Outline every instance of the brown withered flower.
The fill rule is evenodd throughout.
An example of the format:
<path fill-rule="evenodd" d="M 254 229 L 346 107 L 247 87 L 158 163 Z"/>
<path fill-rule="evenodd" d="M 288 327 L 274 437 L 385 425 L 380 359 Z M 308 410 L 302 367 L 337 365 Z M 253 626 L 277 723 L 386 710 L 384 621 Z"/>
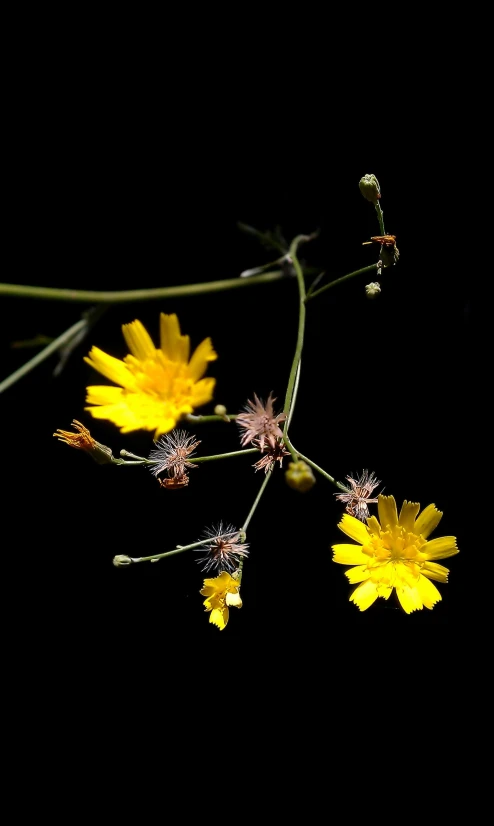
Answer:
<path fill-rule="evenodd" d="M 202 570 L 206 572 L 213 570 L 231 573 L 236 570 L 241 559 L 247 557 L 249 545 L 240 540 L 245 537 L 232 525 L 223 526 L 221 521 L 218 526 L 205 530 L 204 546 L 197 550 L 203 555 L 196 561 L 202 565 Z"/>
<path fill-rule="evenodd" d="M 91 435 L 89 430 L 75 418 L 72 422 L 72 426 L 77 432 L 66 431 L 59 429 L 52 435 L 62 442 L 72 447 L 83 451 L 87 453 L 99 464 L 107 464 L 113 462 L 112 450 L 108 447 L 96 441 Z"/>
<path fill-rule="evenodd" d="M 347 493 L 334 494 L 338 500 L 346 503 L 346 512 L 365 523 L 369 515 L 368 504 L 378 503 L 378 498 L 370 498 L 373 491 L 380 483 L 373 474 L 365 470 L 361 474 L 356 480 L 349 476 L 345 477 L 350 484 L 351 490 Z"/>
<path fill-rule="evenodd" d="M 177 489 L 187 486 L 189 481 L 187 470 L 197 466 L 188 460 L 201 442 L 193 436 L 188 436 L 186 431 L 176 429 L 163 436 L 155 443 L 157 448 L 151 451 L 149 458 L 157 463 L 150 470 L 157 478 L 161 472 L 167 471 L 167 476 L 164 480 L 158 479 L 163 488 Z"/>
<path fill-rule="evenodd" d="M 254 402 L 248 400 L 244 412 L 237 416 L 236 421 L 241 430 L 241 442 L 242 446 L 257 440 L 262 453 L 266 442 L 274 451 L 277 439 L 282 438 L 282 432 L 278 424 L 286 420 L 286 414 L 282 412 L 274 415 L 273 404 L 276 400 L 271 392 L 265 404 L 254 392 Z"/>
<path fill-rule="evenodd" d="M 264 469 L 265 473 L 274 469 L 275 462 L 278 461 L 280 465 L 280 469 L 282 467 L 283 459 L 290 454 L 285 445 L 282 439 L 275 440 L 274 447 L 267 446 L 264 454 L 260 460 L 252 466 L 257 470 Z M 260 441 L 254 440 L 252 444 L 260 449 Z"/>

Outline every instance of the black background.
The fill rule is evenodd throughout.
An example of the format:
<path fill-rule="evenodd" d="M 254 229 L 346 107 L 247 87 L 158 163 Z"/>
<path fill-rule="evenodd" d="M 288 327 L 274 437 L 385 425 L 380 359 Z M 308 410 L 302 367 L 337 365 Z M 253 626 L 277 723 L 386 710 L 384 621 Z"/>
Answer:
<path fill-rule="evenodd" d="M 265 398 L 273 390 L 281 410 L 296 339 L 297 295 L 295 279 L 218 294 L 112 306 L 73 354 L 60 378 L 53 379 L 54 356 L 1 396 L 4 461 L 3 521 L 9 532 L 5 553 L 13 568 L 3 587 L 16 594 L 17 611 L 51 650 L 85 642 L 104 651 L 121 642 L 130 655 L 146 641 L 165 647 L 177 641 L 249 639 L 265 634 L 277 644 L 312 643 L 353 635 L 440 632 L 463 629 L 475 610 L 472 588 L 471 505 L 464 492 L 470 484 L 469 466 L 474 453 L 477 387 L 471 375 L 475 325 L 472 280 L 465 274 L 461 235 L 446 226 L 451 207 L 449 178 L 432 138 L 426 164 L 414 152 L 363 126 L 335 136 L 318 107 L 269 111 L 248 95 L 249 105 L 196 88 L 193 101 L 146 98 L 117 86 L 89 95 L 83 78 L 59 84 L 31 76 L 18 118 L 11 123 L 13 180 L 5 232 L 11 260 L 3 279 L 12 283 L 105 290 L 167 286 L 235 277 L 243 270 L 277 257 L 237 229 L 238 220 L 265 230 L 280 226 L 286 238 L 319 229 L 319 239 L 301 248 L 301 258 L 335 278 L 373 262 L 378 249 L 361 244 L 379 231 L 374 209 L 359 193 L 359 177 L 374 172 L 380 181 L 386 231 L 397 236 L 401 262 L 383 273 L 381 297 L 368 301 L 363 286 L 375 277 L 357 278 L 309 303 L 299 394 L 291 429 L 294 445 L 339 479 L 369 467 L 396 498 L 436 504 L 445 514 L 434 535 L 456 535 L 461 553 L 445 563 L 451 570 L 449 585 L 438 585 L 444 600 L 432 609 L 405 616 L 395 599 L 379 600 L 362 615 L 351 602 L 343 567 L 331 562 L 330 544 L 346 540 L 337 528 L 341 510 L 334 498 L 335 489 L 319 476 L 314 490 L 302 496 L 286 487 L 282 472 L 276 471 L 249 527 L 250 557 L 244 568 L 242 610 L 231 610 L 229 626 L 221 633 L 208 623 L 199 592 L 203 578 L 192 553 L 160 562 L 118 570 L 111 565 L 114 554 L 149 555 L 198 540 L 204 528 L 221 520 L 241 525 L 263 480 L 247 459 L 212 463 L 192 472 L 188 490 L 164 492 L 145 468 L 100 467 L 51 436 L 78 418 L 117 455 L 121 447 L 145 455 L 152 447 L 151 433 L 121 435 L 113 425 L 94 420 L 84 411 L 85 387 L 101 380 L 82 360 L 93 344 L 120 358 L 126 354 L 120 325 L 139 317 L 157 342 L 160 312 L 177 313 L 194 346 L 209 334 L 220 357 L 208 369 L 217 379 L 214 402 L 198 412 L 211 412 L 216 402 L 237 413 L 254 392 Z M 28 351 L 11 349 L 11 343 L 41 333 L 55 337 L 77 320 L 88 305 L 3 297 L 0 305 L 2 378 L 24 363 Z M 194 428 L 204 454 L 236 449 L 240 446 L 236 426 L 217 423 Z"/>

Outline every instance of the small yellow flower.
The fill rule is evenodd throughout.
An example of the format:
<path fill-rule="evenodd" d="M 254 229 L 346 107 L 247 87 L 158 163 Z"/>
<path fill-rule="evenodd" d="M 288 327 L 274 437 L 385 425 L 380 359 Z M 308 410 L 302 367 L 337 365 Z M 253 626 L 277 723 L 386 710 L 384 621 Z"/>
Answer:
<path fill-rule="evenodd" d="M 441 598 L 440 592 L 430 580 L 447 582 L 449 570 L 435 561 L 459 553 L 454 536 L 438 538 L 428 541 L 428 537 L 439 523 L 442 513 L 432 504 L 425 508 L 418 516 L 420 504 L 404 501 L 398 517 L 394 496 L 379 495 L 378 500 L 379 522 L 374 515 L 367 519 L 367 526 L 351 515 L 344 514 L 338 527 L 358 544 L 337 544 L 333 546 L 333 561 L 342 564 L 356 566 L 345 572 L 351 584 L 360 583 L 349 597 L 361 611 L 366 610 L 379 596 L 388 599 L 394 588 L 405 612 L 410 613 L 424 607 L 431 609 Z"/>
<path fill-rule="evenodd" d="M 242 601 L 239 593 L 240 585 L 239 581 L 226 572 L 222 572 L 218 577 L 204 580 L 204 586 L 199 593 L 207 598 L 204 601 L 205 610 L 211 613 L 209 621 L 214 624 L 221 630 L 225 628 L 229 618 L 229 606 L 242 607 Z"/>
<path fill-rule="evenodd" d="M 141 322 L 137 320 L 123 326 L 122 331 L 130 353 L 121 360 L 113 357 L 94 346 L 85 361 L 106 377 L 120 386 L 88 386 L 86 403 L 96 406 L 87 408 L 94 418 L 106 419 L 114 423 L 124 433 L 140 429 L 154 430 L 155 441 L 160 435 L 171 431 L 181 418 L 212 399 L 215 382 L 215 378 L 202 378 L 207 369 L 208 362 L 217 358 L 210 338 L 204 339 L 190 358 L 190 337 L 181 333 L 177 315 L 160 315 L 161 348 L 155 348 L 151 338 Z"/>

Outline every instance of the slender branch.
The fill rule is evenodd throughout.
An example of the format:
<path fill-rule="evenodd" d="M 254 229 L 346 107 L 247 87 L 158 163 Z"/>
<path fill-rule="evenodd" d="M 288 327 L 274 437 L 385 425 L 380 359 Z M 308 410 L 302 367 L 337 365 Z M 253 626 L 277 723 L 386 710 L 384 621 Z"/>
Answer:
<path fill-rule="evenodd" d="M 303 346 L 304 338 L 306 310 L 305 305 L 305 287 L 302 270 L 297 257 L 297 249 L 300 243 L 311 240 L 314 236 L 299 235 L 292 242 L 290 246 L 289 255 L 296 273 L 299 292 L 299 315 L 297 339 L 295 352 L 292 364 L 287 387 L 283 411 L 286 415 L 286 418 L 283 431 L 284 435 L 287 433 L 290 416 L 290 410 L 295 401 L 298 384 L 297 379 Z"/>
<path fill-rule="evenodd" d="M 202 540 L 185 546 L 181 546 L 174 550 L 155 555 L 140 558 L 136 558 L 128 557 L 132 563 L 138 563 L 148 561 L 156 561 L 163 558 L 179 554 L 184 552 L 188 550 L 200 547 L 205 544 L 209 540 L 204 539 Z"/>
<path fill-rule="evenodd" d="M 31 359 L 10 375 L 0 383 L 0 393 L 3 392 L 31 371 L 63 346 L 68 344 L 73 338 L 77 336 L 86 328 L 88 323 L 87 319 L 82 319 L 75 324 L 55 339 Z"/>
<path fill-rule="evenodd" d="M 377 264 L 372 264 L 334 280 L 323 287 L 311 293 L 306 299 L 306 303 L 321 294 L 335 286 L 355 277 L 372 271 L 377 269 Z"/>
<path fill-rule="evenodd" d="M 287 436 L 285 439 L 287 446 L 296 457 L 301 459 L 305 462 L 311 467 L 323 476 L 334 485 L 341 490 L 348 492 L 348 488 L 341 483 L 335 480 L 332 476 L 319 466 L 307 457 L 299 452 L 294 447 Z"/>
<path fill-rule="evenodd" d="M 375 206 L 376 211 L 380 229 L 380 233 L 383 237 L 386 233 L 385 232 L 383 214 L 379 201 L 376 201 Z"/>
<path fill-rule="evenodd" d="M 187 458 L 188 462 L 196 464 L 244 455 L 245 454 L 259 453 L 258 448 L 250 448 L 226 453 L 194 458 Z M 119 459 L 113 458 L 113 463 L 119 465 L 152 465 L 159 464 L 159 460 L 153 460 L 143 457 L 138 456 L 126 450 L 121 450 L 119 454 L 123 457 L 128 457 L 138 461 L 127 461 L 124 459 Z"/>
<path fill-rule="evenodd" d="M 245 537 L 248 526 L 257 507 L 267 485 L 272 475 L 272 470 L 266 473 L 265 477 L 254 502 L 245 521 L 240 529 L 240 533 Z M 244 558 L 242 557 L 239 562 L 237 577 L 239 584 L 241 581 L 244 562 Z"/>
<path fill-rule="evenodd" d="M 148 301 L 165 298 L 211 293 L 240 288 L 279 281 L 287 277 L 285 270 L 277 270 L 248 278 L 241 278 L 227 279 L 196 284 L 135 290 L 115 291 L 94 291 L 30 286 L 0 283 L 0 295 L 4 295 L 70 302 L 108 303 L 109 304 Z"/>
<path fill-rule="evenodd" d="M 193 423 L 200 423 L 212 421 L 225 421 L 225 416 L 218 415 L 214 414 L 208 415 L 203 415 L 187 414 L 183 419 L 187 421 Z M 229 420 L 234 420 L 237 418 L 237 414 L 226 414 Z"/>

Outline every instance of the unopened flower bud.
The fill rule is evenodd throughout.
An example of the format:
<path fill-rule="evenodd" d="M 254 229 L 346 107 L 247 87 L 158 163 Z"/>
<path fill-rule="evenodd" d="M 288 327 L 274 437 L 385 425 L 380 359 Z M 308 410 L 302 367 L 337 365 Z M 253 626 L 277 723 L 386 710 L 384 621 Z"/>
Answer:
<path fill-rule="evenodd" d="M 365 286 L 366 293 L 368 298 L 372 299 L 378 296 L 381 292 L 381 285 L 377 282 L 372 282 Z"/>
<path fill-rule="evenodd" d="M 116 555 L 113 560 L 113 565 L 116 567 L 125 567 L 132 564 L 132 560 L 129 556 L 125 555 Z"/>
<path fill-rule="evenodd" d="M 223 405 L 219 404 L 215 406 L 214 411 L 216 415 L 224 417 L 225 416 L 227 412 L 227 408 Z"/>
<path fill-rule="evenodd" d="M 372 203 L 376 204 L 378 200 L 381 197 L 379 184 L 375 175 L 371 174 L 366 174 L 360 179 L 359 186 L 360 190 L 364 198 Z"/>
<path fill-rule="evenodd" d="M 291 488 L 300 492 L 305 492 L 309 490 L 315 485 L 316 481 L 312 470 L 308 464 L 301 460 L 290 463 L 285 473 L 285 478 L 286 482 Z"/>

